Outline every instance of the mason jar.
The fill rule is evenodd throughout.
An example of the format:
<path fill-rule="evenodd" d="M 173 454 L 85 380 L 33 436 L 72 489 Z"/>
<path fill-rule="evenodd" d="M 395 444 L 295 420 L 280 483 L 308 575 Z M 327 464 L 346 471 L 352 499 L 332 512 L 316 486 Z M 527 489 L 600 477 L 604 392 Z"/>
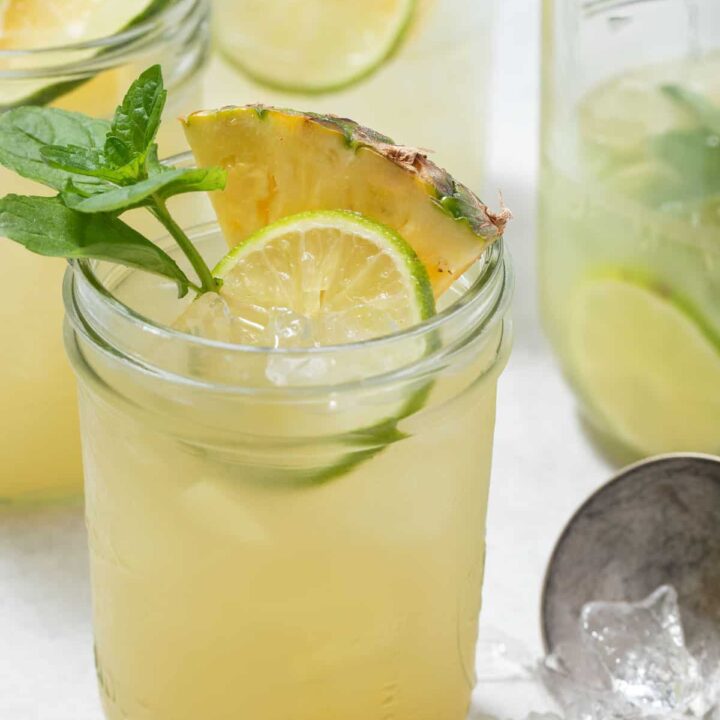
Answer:
<path fill-rule="evenodd" d="M 3 410 L 0 423 L 0 502 L 45 500 L 80 492 L 82 477 L 74 381 L 62 347 L 62 304 L 59 298 L 65 264 L 62 260 L 35 256 L 10 241 L 0 240 L 0 385 L 0 398 Z M 176 152 L 185 147 L 177 114 L 201 106 L 200 71 L 206 59 L 208 44 L 208 7 L 205 0 L 169 0 L 164 9 L 145 21 L 116 35 L 72 46 L 25 50 L 0 50 L 0 98 L 12 99 L 15 104 L 48 102 L 51 106 L 109 118 L 133 80 L 151 64 L 161 63 L 170 95 L 159 141 L 162 152 Z M 0 172 L 0 193 L 43 194 L 43 188 L 2 168 Z"/>
<path fill-rule="evenodd" d="M 549 337 L 578 398 L 581 412 L 591 433 L 612 459 L 623 460 L 678 450 L 720 454 L 720 53 L 720 5 L 712 0 L 648 0 L 642 1 L 544 0 L 542 169 L 540 183 L 540 279 L 543 321 Z"/>
<path fill-rule="evenodd" d="M 486 123 L 489 108 L 487 83 L 490 76 L 492 0 L 389 0 L 361 2 L 354 0 L 310 0 L 301 3 L 290 0 L 213 0 L 214 34 L 219 52 L 207 81 L 212 104 L 261 102 L 266 104 L 349 117 L 394 139 L 398 143 L 430 150 L 434 161 L 476 192 L 482 191 Z"/>
<path fill-rule="evenodd" d="M 186 306 L 165 280 L 98 262 L 72 262 L 65 279 L 65 342 L 78 379 L 92 581 L 96 663 L 107 720 L 141 716 L 150 720 L 195 720 L 199 717 L 312 720 L 337 717 L 346 720 L 464 720 L 474 680 L 474 659 L 485 552 L 485 521 L 492 450 L 497 379 L 507 360 L 511 331 L 507 310 L 513 281 L 502 245 L 497 243 L 458 285 L 443 310 L 422 324 L 386 337 L 353 344 L 297 350 L 234 345 L 181 333 L 171 327 Z M 216 225 L 207 223 L 187 231 L 211 265 L 228 251 Z"/>

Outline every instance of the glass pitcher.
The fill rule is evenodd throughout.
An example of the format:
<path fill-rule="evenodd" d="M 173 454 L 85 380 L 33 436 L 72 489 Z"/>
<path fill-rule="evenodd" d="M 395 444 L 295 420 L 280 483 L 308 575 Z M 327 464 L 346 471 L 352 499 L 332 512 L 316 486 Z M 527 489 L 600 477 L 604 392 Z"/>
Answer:
<path fill-rule="evenodd" d="M 542 152 L 540 185 L 539 264 L 542 312 L 545 328 L 577 397 L 587 426 L 606 452 L 618 461 L 671 451 L 720 452 L 720 51 L 720 5 L 712 0 L 545 0 L 543 38 Z"/>

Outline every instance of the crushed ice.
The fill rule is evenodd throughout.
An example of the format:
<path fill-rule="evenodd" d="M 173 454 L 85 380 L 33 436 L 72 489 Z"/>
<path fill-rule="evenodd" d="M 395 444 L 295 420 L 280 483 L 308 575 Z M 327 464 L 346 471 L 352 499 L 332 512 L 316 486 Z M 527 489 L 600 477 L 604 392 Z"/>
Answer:
<path fill-rule="evenodd" d="M 562 646 L 532 669 L 522 645 L 505 636 L 483 637 L 478 646 L 478 674 L 481 693 L 483 682 L 514 682 L 529 677 L 541 683 L 555 701 L 558 712 L 530 713 L 525 720 L 720 720 L 720 627 L 692 616 L 692 637 L 686 638 L 676 591 L 666 584 L 639 602 L 593 602 L 584 606 L 580 618 L 577 639 Z"/>

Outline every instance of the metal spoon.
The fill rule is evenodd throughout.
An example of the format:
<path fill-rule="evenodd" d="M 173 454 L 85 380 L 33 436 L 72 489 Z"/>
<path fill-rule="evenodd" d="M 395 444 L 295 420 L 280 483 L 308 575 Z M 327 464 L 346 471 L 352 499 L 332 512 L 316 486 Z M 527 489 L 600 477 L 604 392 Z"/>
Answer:
<path fill-rule="evenodd" d="M 542 594 L 542 631 L 546 651 L 551 652 L 561 643 L 576 641 L 579 630 L 578 618 L 584 604 L 593 600 L 616 601 L 639 601 L 661 585 L 670 584 L 677 590 L 688 642 L 692 642 L 711 622 L 716 628 L 720 623 L 720 457 L 692 454 L 672 454 L 651 459 L 629 466 L 591 496 L 574 515 L 561 535 L 549 563 Z"/>

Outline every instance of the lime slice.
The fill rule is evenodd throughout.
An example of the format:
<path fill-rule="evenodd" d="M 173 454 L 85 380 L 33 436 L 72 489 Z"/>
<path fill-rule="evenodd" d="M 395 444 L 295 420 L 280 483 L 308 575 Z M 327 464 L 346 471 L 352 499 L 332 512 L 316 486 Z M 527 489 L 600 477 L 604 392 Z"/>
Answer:
<path fill-rule="evenodd" d="M 427 272 L 413 250 L 396 232 L 350 211 L 317 211 L 290 216 L 260 230 L 229 253 L 214 270 L 224 283 L 219 294 L 208 293 L 196 299 L 174 325 L 176 329 L 195 335 L 238 344 L 293 349 L 353 343 L 393 333 L 421 322 L 435 313 L 433 294 Z M 333 399 L 333 410 L 304 416 L 291 405 L 265 404 L 253 410 L 252 427 L 259 436 L 283 428 L 317 438 L 331 436 L 335 439 L 294 465 L 286 457 L 287 467 L 258 470 L 258 482 L 295 485 L 318 484 L 342 475 L 404 437 L 397 423 L 423 406 L 431 385 L 424 381 L 379 394 L 369 402 L 360 389 L 357 395 Z M 339 360 L 331 353 L 317 355 L 273 353 L 249 357 L 241 368 L 233 357 L 226 367 L 213 366 L 208 371 L 225 382 L 263 372 L 266 384 L 280 386 L 329 385 L 355 381 L 404 366 L 425 354 L 433 343 L 426 339 L 412 338 L 398 346 L 357 350 Z M 246 480 L 253 480 L 253 468 L 247 468 Z"/>
<path fill-rule="evenodd" d="M 366 77 L 382 66 L 402 42 L 412 18 L 416 0 L 365 0 L 357 4 L 346 0 L 275 0 L 271 3 L 261 0 L 243 0 L 243 2 L 226 3 L 228 9 L 217 14 L 217 21 L 223 25 L 224 51 L 248 75 L 259 83 L 290 92 L 315 93 L 334 91 L 353 84 Z"/>
<path fill-rule="evenodd" d="M 111 37 L 143 21 L 166 5 L 171 0 L 99 0 L 5 0 L 0 6 L 0 50 L 4 51 L 60 48 L 56 51 L 16 56 L 8 53 L 0 62 L 0 71 L 31 71 L 36 68 L 58 68 L 58 75 L 64 65 L 74 65 L 88 60 L 104 52 L 101 48 L 66 51 L 64 47 Z M 26 80 L 6 81 L 0 84 L 0 107 L 10 107 L 25 104 L 47 104 L 57 97 L 73 89 L 86 80 L 50 81 L 46 78 L 30 78 Z M 53 73 L 49 70 L 45 74 L 49 77 Z"/>
<path fill-rule="evenodd" d="M 569 301 L 572 308 L 569 331 L 571 369 L 583 395 L 604 420 L 609 432 L 628 447 L 644 455 L 677 451 L 720 452 L 720 340 L 691 307 L 668 292 L 658 283 L 619 272 L 595 277 L 581 286 Z"/>
<path fill-rule="evenodd" d="M 224 280 L 220 294 L 203 296 L 194 302 L 183 316 L 179 329 L 236 344 L 278 348 L 301 348 L 340 345 L 388 335 L 418 323 L 434 314 L 434 298 L 427 271 L 411 247 L 393 230 L 352 212 L 339 210 L 300 213 L 283 219 L 262 229 L 234 248 L 215 268 L 214 275 Z"/>

